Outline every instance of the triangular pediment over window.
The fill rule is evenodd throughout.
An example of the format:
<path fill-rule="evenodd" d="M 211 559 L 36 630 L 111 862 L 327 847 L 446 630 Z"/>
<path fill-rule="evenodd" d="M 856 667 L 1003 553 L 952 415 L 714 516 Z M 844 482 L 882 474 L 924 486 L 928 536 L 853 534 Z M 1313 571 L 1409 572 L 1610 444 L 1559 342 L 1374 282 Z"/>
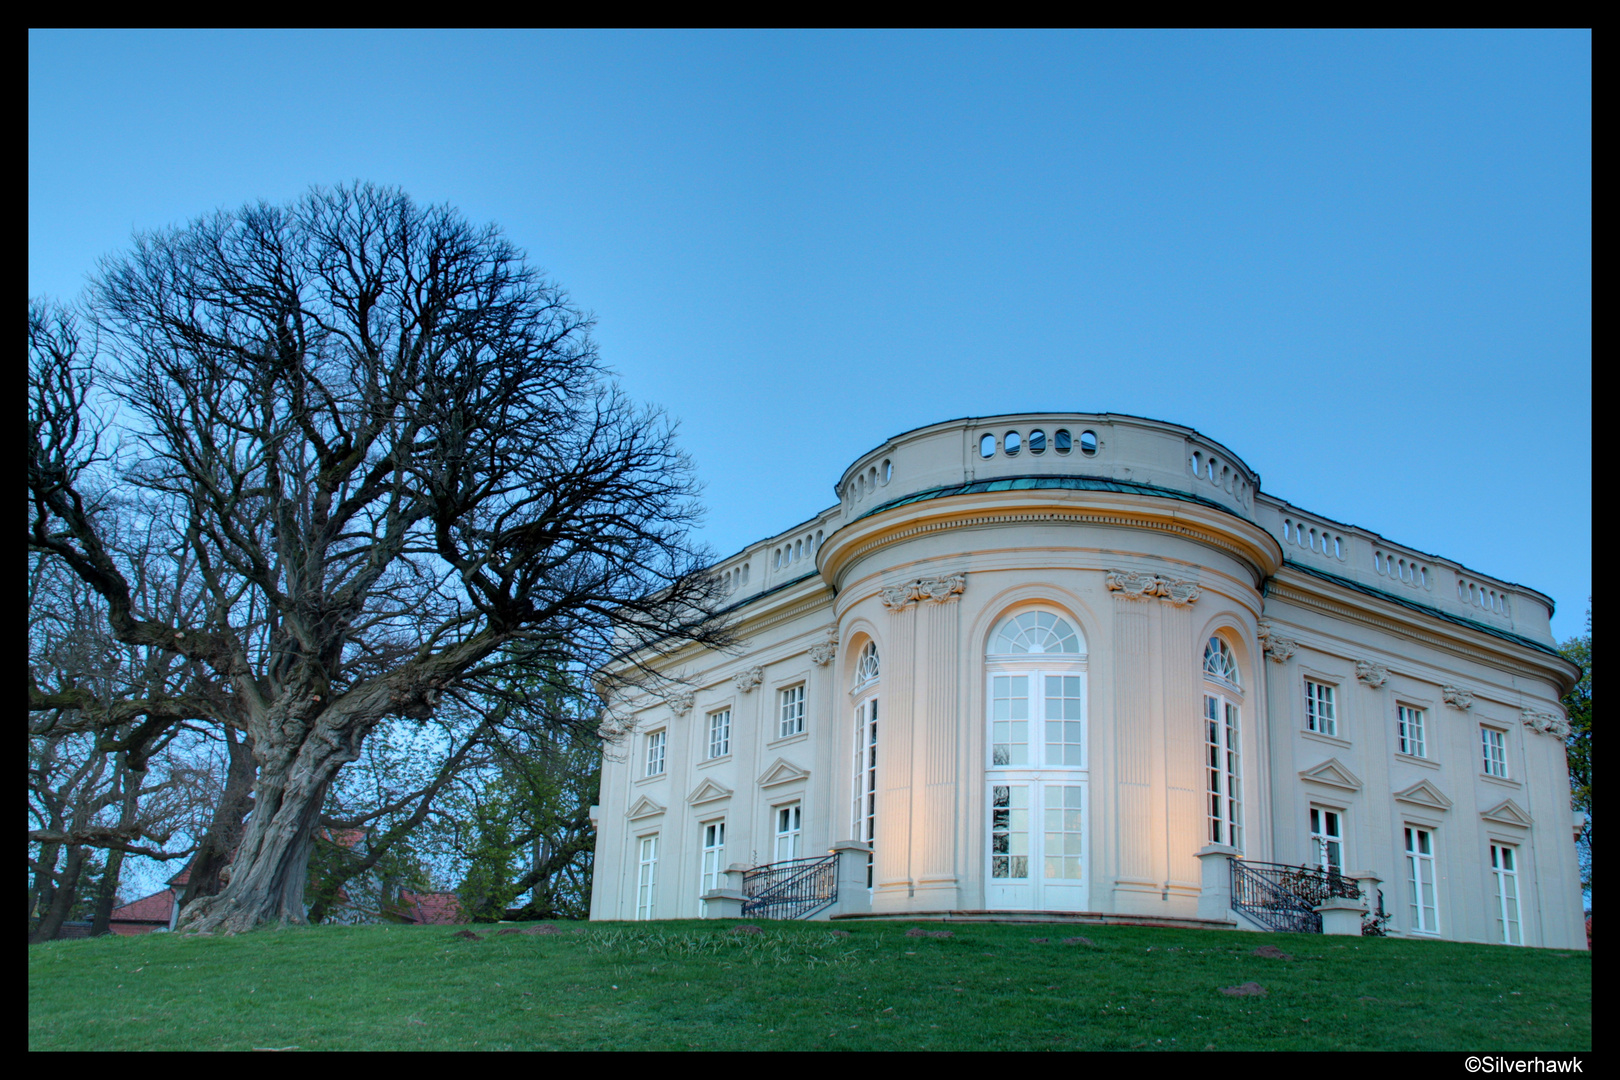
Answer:
<path fill-rule="evenodd" d="M 1437 810 L 1448 810 L 1453 803 L 1440 790 L 1427 780 L 1423 780 L 1400 792 L 1394 794 L 1395 799 L 1414 805 Z"/>
<path fill-rule="evenodd" d="M 1316 766 L 1298 773 L 1301 780 L 1349 791 L 1360 791 L 1363 786 L 1362 781 L 1336 758 L 1331 758 Z"/>
<path fill-rule="evenodd" d="M 1486 820 L 1500 824 L 1525 828 L 1530 827 L 1533 823 L 1530 815 L 1510 798 L 1491 808 L 1481 812 L 1481 817 Z"/>
<path fill-rule="evenodd" d="M 774 786 L 797 780 L 802 780 L 808 778 L 809 772 L 781 758 L 777 758 L 757 780 L 757 785 L 762 788 Z"/>
<path fill-rule="evenodd" d="M 733 793 L 732 789 L 727 788 L 710 779 L 706 779 L 685 799 L 689 804 L 694 806 L 729 798 Z"/>
<path fill-rule="evenodd" d="M 655 816 L 664 813 L 667 808 L 646 796 L 642 796 L 631 806 L 626 815 L 628 819 L 633 820 Z"/>

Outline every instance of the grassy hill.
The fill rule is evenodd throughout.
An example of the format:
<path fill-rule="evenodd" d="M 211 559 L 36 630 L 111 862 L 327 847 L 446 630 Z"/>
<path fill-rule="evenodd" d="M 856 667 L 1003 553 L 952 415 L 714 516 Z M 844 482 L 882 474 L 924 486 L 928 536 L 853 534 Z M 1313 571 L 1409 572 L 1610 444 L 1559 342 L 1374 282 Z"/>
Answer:
<path fill-rule="evenodd" d="M 445 927 L 321 927 L 206 939 L 171 934 L 52 943 L 29 947 L 29 1045 L 31 1050 L 340 1049 L 1029 1049 L 1582 1050 L 1591 1048 L 1591 954 L 1441 942 L 1140 928 L 918 923 L 764 923 L 749 931 L 729 922 L 558 924 L 541 933 L 477 926 L 478 941 Z M 1265 996 L 1227 996 L 1220 990 L 1253 982 Z M 1290 958 L 1254 954 L 1261 945 L 1283 950 Z M 907 936 L 916 929 L 952 936 Z"/>

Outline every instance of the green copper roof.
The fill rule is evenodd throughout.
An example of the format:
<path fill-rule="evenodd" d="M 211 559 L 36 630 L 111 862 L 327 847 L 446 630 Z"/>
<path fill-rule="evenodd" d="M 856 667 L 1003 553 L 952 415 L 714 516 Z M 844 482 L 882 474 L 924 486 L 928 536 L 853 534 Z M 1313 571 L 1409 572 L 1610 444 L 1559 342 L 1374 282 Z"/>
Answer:
<path fill-rule="evenodd" d="M 1230 508 L 1210 499 L 1189 493 L 1147 484 L 1087 477 L 1042 475 L 1006 478 L 933 488 L 884 503 L 863 514 L 862 518 L 896 507 L 944 497 L 1002 491 L 1039 490 L 1088 490 L 1133 494 L 1184 501 L 1231 513 Z"/>

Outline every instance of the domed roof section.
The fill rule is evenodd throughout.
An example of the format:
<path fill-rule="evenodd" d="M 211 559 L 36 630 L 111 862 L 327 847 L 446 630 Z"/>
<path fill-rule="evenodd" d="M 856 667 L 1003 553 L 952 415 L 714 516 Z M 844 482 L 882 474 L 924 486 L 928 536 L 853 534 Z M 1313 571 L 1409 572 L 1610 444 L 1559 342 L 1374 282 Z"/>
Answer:
<path fill-rule="evenodd" d="M 1252 521 L 1261 478 L 1224 446 L 1182 425 L 1118 414 L 1024 413 L 945 421 L 895 436 L 853 462 L 835 487 L 846 522 L 881 508 L 916 499 L 1000 488 L 1094 487 L 1193 500 L 1221 507 Z"/>

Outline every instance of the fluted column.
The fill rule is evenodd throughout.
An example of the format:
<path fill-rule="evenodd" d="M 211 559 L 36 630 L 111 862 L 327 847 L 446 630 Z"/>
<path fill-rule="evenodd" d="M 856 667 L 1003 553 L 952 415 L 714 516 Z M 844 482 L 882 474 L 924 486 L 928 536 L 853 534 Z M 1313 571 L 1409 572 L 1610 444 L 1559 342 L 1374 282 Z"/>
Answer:
<path fill-rule="evenodd" d="M 912 876 L 912 823 L 914 674 L 916 646 L 916 609 L 909 586 L 883 588 L 882 599 L 889 611 L 886 649 L 880 657 L 882 688 L 878 726 L 877 755 L 878 792 L 874 866 L 873 910 L 901 910 L 909 906 L 914 884 Z"/>
<path fill-rule="evenodd" d="M 916 762 L 913 796 L 913 845 L 912 864 L 916 878 L 914 907 L 922 910 L 951 909 L 958 906 L 958 881 L 955 863 L 958 792 L 958 687 L 960 663 L 958 598 L 965 584 L 965 574 L 921 580 L 917 590 L 917 708 L 913 719 Z"/>

